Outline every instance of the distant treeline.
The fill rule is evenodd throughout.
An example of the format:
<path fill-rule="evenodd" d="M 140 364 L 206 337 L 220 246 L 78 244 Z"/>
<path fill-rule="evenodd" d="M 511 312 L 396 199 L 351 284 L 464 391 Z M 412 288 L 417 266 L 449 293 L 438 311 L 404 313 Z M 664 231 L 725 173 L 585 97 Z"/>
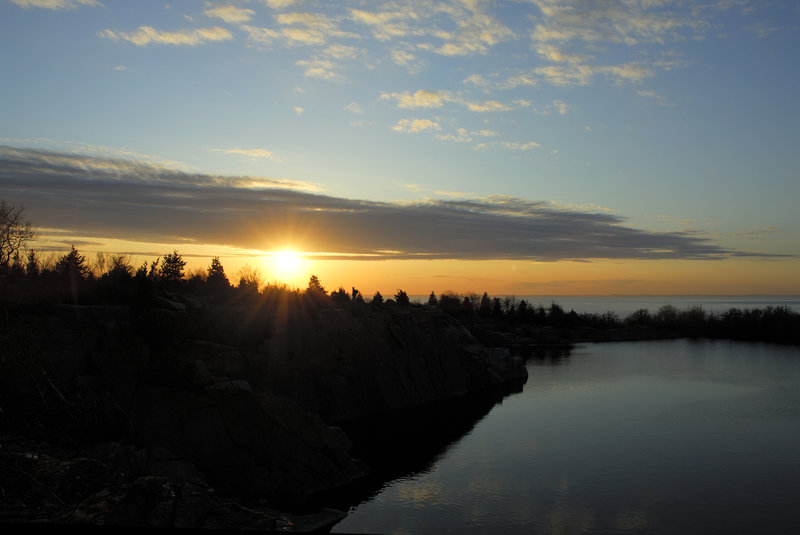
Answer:
<path fill-rule="evenodd" d="M 24 257 L 18 255 L 5 265 L 0 265 L 0 300 L 7 303 L 54 302 L 74 304 L 126 304 L 131 300 L 166 291 L 185 292 L 203 295 L 248 295 L 253 296 L 269 291 L 292 292 L 288 287 L 281 285 L 267 285 L 258 270 L 245 265 L 236 275 L 236 283 L 231 283 L 218 257 L 213 258 L 207 269 L 199 269 L 185 273 L 186 263 L 181 254 L 176 251 L 137 266 L 133 264 L 130 255 L 98 253 L 91 262 L 73 246 L 71 250 L 61 255 L 50 255 L 46 257 L 34 250 L 29 250 Z"/>
<path fill-rule="evenodd" d="M 610 311 L 602 314 L 567 311 L 555 302 L 545 306 L 512 297 L 493 297 L 485 293 L 432 292 L 424 302 L 412 302 L 405 290 L 398 289 L 393 296 L 384 297 L 379 291 L 367 299 L 354 286 L 349 291 L 341 287 L 328 293 L 316 275 L 311 275 L 307 288 L 301 290 L 283 285 L 265 283 L 264 278 L 257 269 L 246 266 L 239 271 L 231 282 L 218 257 L 214 257 L 207 268 L 185 273 L 186 263 L 177 251 L 134 267 L 129 255 L 98 253 L 92 263 L 73 246 L 69 252 L 44 259 L 32 249 L 23 257 L 15 256 L 13 261 L 0 266 L 0 299 L 4 304 L 46 302 L 90 305 L 143 303 L 151 296 L 165 292 L 187 293 L 218 300 L 269 300 L 290 295 L 326 306 L 421 307 L 438 309 L 471 325 L 476 322 L 491 323 L 497 326 L 557 329 L 593 329 L 600 330 L 645 328 L 662 331 L 671 335 L 769 341 L 787 343 L 800 343 L 800 315 L 783 306 L 749 309 L 733 309 L 715 314 L 696 305 L 683 310 L 667 304 L 652 312 L 643 308 L 623 318 Z"/>

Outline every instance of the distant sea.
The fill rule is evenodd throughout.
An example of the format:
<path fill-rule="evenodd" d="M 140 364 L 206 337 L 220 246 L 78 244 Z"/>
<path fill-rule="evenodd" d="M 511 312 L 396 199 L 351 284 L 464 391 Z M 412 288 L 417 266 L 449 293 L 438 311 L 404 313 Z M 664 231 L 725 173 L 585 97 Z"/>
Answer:
<path fill-rule="evenodd" d="M 523 298 L 529 305 L 549 307 L 552 302 L 558 304 L 567 312 L 573 310 L 577 313 L 601 314 L 614 311 L 621 319 L 641 309 L 646 309 L 654 314 L 664 305 L 673 305 L 680 310 L 699 305 L 708 312 L 720 313 L 735 307 L 739 310 L 781 306 L 786 306 L 795 312 L 800 312 L 800 296 L 750 295 L 647 295 L 625 296 L 563 296 L 521 295 L 514 296 L 518 303 Z M 423 303 L 427 301 L 427 296 L 414 296 L 413 300 Z"/>

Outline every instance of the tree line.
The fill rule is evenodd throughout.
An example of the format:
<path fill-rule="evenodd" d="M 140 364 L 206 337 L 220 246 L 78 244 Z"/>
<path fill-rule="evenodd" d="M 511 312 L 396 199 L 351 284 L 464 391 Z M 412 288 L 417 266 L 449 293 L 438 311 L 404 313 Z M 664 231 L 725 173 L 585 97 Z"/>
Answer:
<path fill-rule="evenodd" d="M 783 306 L 744 310 L 733 308 L 721 313 L 713 313 L 696 306 L 682 310 L 666 304 L 653 313 L 643 308 L 623 318 L 610 311 L 602 314 L 567 311 L 555 302 L 545 306 L 512 296 L 496 297 L 472 292 L 462 293 L 447 290 L 437 295 L 433 290 L 423 302 L 412 302 L 407 292 L 401 289 L 386 298 L 377 290 L 368 301 L 355 286 L 348 291 L 341 286 L 329 293 L 316 275 L 311 275 L 305 290 L 291 289 L 287 285 L 267 284 L 258 269 L 244 265 L 231 282 L 218 256 L 214 257 L 208 267 L 185 273 L 186 262 L 177 250 L 134 267 L 130 255 L 101 253 L 91 262 L 73 246 L 65 254 L 46 257 L 26 245 L 35 237 L 35 229 L 25 217 L 23 208 L 0 201 L 0 300 L 7 303 L 20 302 L 53 301 L 76 304 L 105 303 L 127 303 L 165 291 L 180 291 L 220 298 L 244 297 L 261 298 L 289 293 L 306 297 L 319 304 L 327 303 L 335 306 L 420 307 L 440 310 L 468 324 L 481 321 L 507 327 L 535 327 L 557 329 L 600 329 L 649 328 L 691 336 L 704 336 L 800 343 L 800 315 Z"/>

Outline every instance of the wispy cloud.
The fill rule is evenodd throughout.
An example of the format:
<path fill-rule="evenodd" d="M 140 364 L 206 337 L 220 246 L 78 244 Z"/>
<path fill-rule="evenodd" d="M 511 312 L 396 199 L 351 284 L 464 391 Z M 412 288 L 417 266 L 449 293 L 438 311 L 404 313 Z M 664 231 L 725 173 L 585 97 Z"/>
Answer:
<path fill-rule="evenodd" d="M 216 152 L 223 152 L 227 154 L 240 155 L 256 160 L 257 159 L 271 159 L 273 155 L 272 151 L 257 148 L 251 149 L 245 149 L 236 148 L 232 149 L 212 149 Z M 303 112 L 303 108 L 295 108 L 295 110 L 298 114 Z"/>
<path fill-rule="evenodd" d="M 405 67 L 410 74 L 416 74 L 422 71 L 425 65 L 425 62 L 419 58 L 413 53 L 403 48 L 396 48 L 390 51 L 390 55 L 392 62 L 399 66 Z"/>
<path fill-rule="evenodd" d="M 479 112 L 489 112 L 508 111 L 514 109 L 510 106 L 502 103 L 498 101 L 492 100 L 481 102 L 471 102 L 467 103 L 467 107 L 470 111 Z"/>
<path fill-rule="evenodd" d="M 405 37 L 412 31 L 408 21 L 417 21 L 420 17 L 412 10 L 374 11 L 369 11 L 358 9 L 350 9 L 349 12 L 353 21 L 363 24 L 369 27 L 374 37 L 380 40 L 388 40 L 400 37 Z"/>
<path fill-rule="evenodd" d="M 308 77 L 326 80 L 340 80 L 344 77 L 337 71 L 338 64 L 330 60 L 317 57 L 307 60 L 298 60 L 296 64 L 304 68 L 304 75 Z"/>
<path fill-rule="evenodd" d="M 755 230 L 731 233 L 730 236 L 743 238 L 750 240 L 763 241 L 765 235 L 773 234 L 779 232 L 777 228 L 770 226 L 766 226 Z"/>
<path fill-rule="evenodd" d="M 599 43 L 619 43 L 631 46 L 643 43 L 662 43 L 702 33 L 709 29 L 709 24 L 701 18 L 687 14 L 680 16 L 675 13 L 673 2 L 660 0 L 639 2 L 616 1 L 592 2 L 549 0 L 531 0 L 539 9 L 541 16 L 532 33 L 533 40 L 538 44 L 580 42 L 592 44 Z"/>
<path fill-rule="evenodd" d="M 528 151 L 540 148 L 541 144 L 534 141 L 524 142 L 524 143 L 508 141 L 498 141 L 494 142 L 486 142 L 478 143 L 475 147 L 476 150 L 485 150 L 491 148 L 499 148 L 517 151 Z"/>
<path fill-rule="evenodd" d="M 655 92 L 651 90 L 641 90 L 636 93 L 640 96 L 647 98 L 653 99 L 658 105 L 663 106 L 669 106 L 673 105 L 668 98 Z"/>
<path fill-rule="evenodd" d="M 270 8 L 277 9 L 284 9 L 292 6 L 297 4 L 300 0 L 265 0 L 265 2 Z"/>
<path fill-rule="evenodd" d="M 237 24 L 249 21 L 254 16 L 255 11 L 251 9 L 240 8 L 232 5 L 214 5 L 207 1 L 207 9 L 203 12 L 207 17 L 218 18 L 228 23 L 233 23 Z"/>
<path fill-rule="evenodd" d="M 440 107 L 447 101 L 453 99 L 450 95 L 446 93 L 421 89 L 412 94 L 407 91 L 402 93 L 383 93 L 380 99 L 385 100 L 394 99 L 397 103 L 397 107 L 406 109 L 427 108 L 436 108 Z"/>
<path fill-rule="evenodd" d="M 469 110 L 477 113 L 510 111 L 520 107 L 525 107 L 530 104 L 527 100 L 516 100 L 513 105 L 494 100 L 472 101 L 461 95 L 448 91 L 436 91 L 421 89 L 413 93 L 407 92 L 381 93 L 380 99 L 386 101 L 394 100 L 398 108 L 405 109 L 436 108 L 440 108 L 446 103 L 454 103 L 464 107 Z"/>
<path fill-rule="evenodd" d="M 125 32 L 106 29 L 99 32 L 98 36 L 109 39 L 127 41 L 138 46 L 146 46 L 152 44 L 162 44 L 171 45 L 194 46 L 204 43 L 232 40 L 233 36 L 229 30 L 219 27 L 188 29 L 171 32 L 157 30 L 148 26 L 142 26 L 133 32 Z"/>
<path fill-rule="evenodd" d="M 449 16 L 456 25 L 456 30 L 449 32 L 438 32 L 438 36 L 444 39 L 444 43 L 438 47 L 434 48 L 433 51 L 444 56 L 461 56 L 477 54 L 486 54 L 494 46 L 501 42 L 511 40 L 516 37 L 513 31 L 507 26 L 495 18 L 483 11 L 480 2 L 469 0 L 462 3 L 444 4 L 437 4 L 435 9 Z"/>
<path fill-rule="evenodd" d="M 472 138 L 467 130 L 463 128 L 458 128 L 456 134 L 443 134 L 437 135 L 437 138 L 444 141 L 449 141 L 459 143 L 472 143 Z"/>
<path fill-rule="evenodd" d="M 297 190 L 298 184 L 256 177 L 229 177 L 182 172 L 147 163 L 74 154 L 0 147 L 0 197 L 22 201 L 36 226 L 63 230 L 77 239 L 113 238 L 144 242 L 213 244 L 260 250 L 282 242 L 286 235 L 300 236 L 307 250 L 337 253 L 347 258 L 508 259 L 549 261 L 621 258 L 646 259 L 723 259 L 738 256 L 781 256 L 727 249 L 692 232 L 652 232 L 628 226 L 619 215 L 554 206 L 550 203 L 503 196 L 473 199 L 441 200 L 398 204 L 332 197 Z"/>
<path fill-rule="evenodd" d="M 515 75 L 506 82 L 509 86 L 534 85 L 540 80 L 555 86 L 583 86 L 592 84 L 597 76 L 602 76 L 617 84 L 636 83 L 654 76 L 659 69 L 667 70 L 670 66 L 659 62 L 639 59 L 612 63 L 607 59 L 638 55 L 642 45 L 655 45 L 665 51 L 668 44 L 705 37 L 712 25 L 704 19 L 702 10 L 678 10 L 674 2 L 663 0 L 639 2 L 617 1 L 592 2 L 549 0 L 530 0 L 539 11 L 529 35 L 533 46 L 540 58 L 549 64 L 532 68 L 529 73 Z M 610 49 L 617 53 L 609 54 Z"/>
<path fill-rule="evenodd" d="M 442 126 L 438 123 L 427 119 L 402 119 L 391 129 L 398 131 L 408 133 L 414 133 L 426 130 L 440 130 Z"/>
<path fill-rule="evenodd" d="M 362 114 L 363 110 L 359 103 L 355 102 L 351 102 L 344 106 L 344 110 L 354 113 L 358 114 Z"/>
<path fill-rule="evenodd" d="M 561 115 L 564 115 L 570 112 L 574 108 L 563 101 L 555 99 L 552 103 L 553 108 Z"/>
<path fill-rule="evenodd" d="M 336 20 L 324 14 L 305 12 L 280 13 L 275 17 L 278 24 L 285 26 L 280 33 L 291 43 L 310 45 L 320 45 L 328 43 L 331 38 L 359 38 L 357 34 L 341 30 Z"/>
<path fill-rule="evenodd" d="M 42 8 L 55 10 L 64 9 L 73 9 L 82 6 L 102 7 L 101 3 L 95 0 L 11 0 L 12 3 L 24 8 Z"/>

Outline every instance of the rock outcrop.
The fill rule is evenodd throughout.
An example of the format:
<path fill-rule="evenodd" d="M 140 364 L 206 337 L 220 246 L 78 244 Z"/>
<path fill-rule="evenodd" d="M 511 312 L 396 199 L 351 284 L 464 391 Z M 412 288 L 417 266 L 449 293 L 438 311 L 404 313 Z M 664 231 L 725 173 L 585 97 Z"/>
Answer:
<path fill-rule="evenodd" d="M 461 325 L 439 310 L 397 308 L 377 310 L 365 307 L 361 310 L 335 308 L 321 311 L 304 325 L 290 322 L 276 326 L 270 337 L 264 340 L 250 362 L 253 380 L 260 388 L 292 399 L 306 409 L 319 415 L 328 423 L 336 423 L 467 394 L 511 380 L 523 380 L 527 375 L 522 361 L 511 356 L 506 349 L 486 349 Z"/>
<path fill-rule="evenodd" d="M 309 302 L 300 296 L 295 304 L 210 304 L 169 295 L 144 308 L 63 306 L 17 311 L 0 329 L 6 352 L 0 389 L 4 427 L 22 435 L 52 438 L 60 447 L 82 452 L 98 444 L 126 444 L 163 459 L 120 487 L 102 500 L 101 490 L 86 491 L 77 502 L 86 523 L 113 517 L 149 489 L 158 494 L 192 496 L 190 511 L 209 492 L 233 496 L 250 505 L 264 500 L 272 506 L 295 508 L 318 493 L 342 487 L 365 475 L 367 466 L 350 457 L 351 441 L 335 424 L 403 408 L 452 398 L 512 380 L 523 381 L 527 374 L 521 361 L 504 350 L 484 348 L 464 327 L 441 311 L 407 307 L 336 306 Z M 104 511 L 100 504 L 121 504 L 115 511 Z"/>
<path fill-rule="evenodd" d="M 47 443 L 14 435 L 0 435 L 0 470 L 3 490 L 7 491 L 0 505 L 0 517 L 3 524 L 30 528 L 32 524 L 89 525 L 117 530 L 121 527 L 138 528 L 170 528 L 224 531 L 255 530 L 264 533 L 291 531 L 310 532 L 317 530 L 324 531 L 344 517 L 342 512 L 327 508 L 307 514 L 289 514 L 261 504 L 245 506 L 232 498 L 221 495 L 211 488 L 194 465 L 176 457 L 165 448 L 138 448 L 113 442 L 102 443 L 78 452 L 63 450 Z"/>

